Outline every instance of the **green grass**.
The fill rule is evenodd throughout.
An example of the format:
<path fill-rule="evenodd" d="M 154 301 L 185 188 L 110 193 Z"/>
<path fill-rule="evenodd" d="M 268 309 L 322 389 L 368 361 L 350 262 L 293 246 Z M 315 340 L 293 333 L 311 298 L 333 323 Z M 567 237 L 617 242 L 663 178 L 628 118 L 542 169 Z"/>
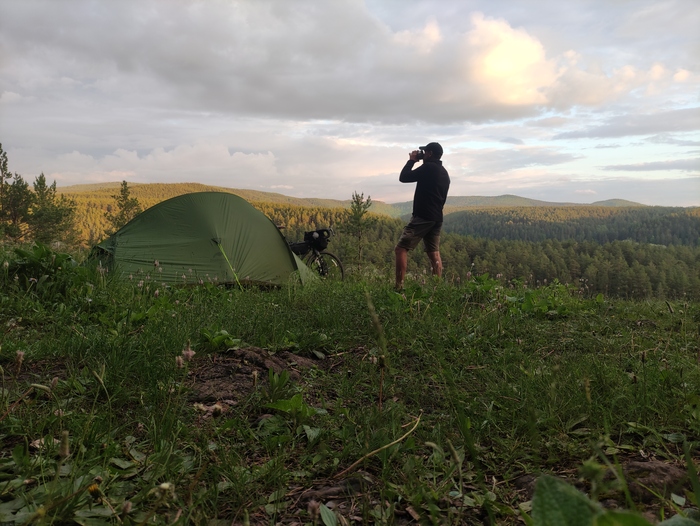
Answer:
<path fill-rule="evenodd" d="M 418 515 L 424 523 L 518 523 L 519 505 L 526 498 L 515 490 L 514 480 L 522 474 L 572 473 L 600 452 L 613 461 L 643 452 L 660 460 L 683 461 L 683 441 L 693 444 L 700 438 L 699 305 L 582 297 L 579 292 L 558 284 L 538 289 L 506 288 L 484 275 L 461 285 L 415 279 L 401 296 L 393 292 L 389 277 L 273 290 L 239 290 L 206 286 L 170 289 L 153 282 L 119 284 L 87 269 L 53 268 L 50 254 L 37 254 L 35 264 L 8 267 L 0 294 L 0 367 L 0 523 L 91 524 L 172 524 L 273 524 L 290 520 L 328 525 L 335 513 L 347 522 L 399 523 Z M 229 356 L 239 347 L 263 349 L 265 355 L 280 355 L 286 351 L 314 360 L 314 367 L 290 366 L 301 373 L 297 380 L 259 370 L 254 386 L 221 413 L 208 402 L 196 407 L 191 397 L 197 371 Z M 308 491 L 340 486 L 350 495 L 310 499 Z M 180 369 L 176 359 L 189 344 L 197 355 Z M 61 456 L 60 440 L 66 431 L 71 454 Z M 348 475 L 336 476 L 364 456 L 368 456 Z M 672 508 L 662 497 L 654 504 L 670 513 Z M 331 500 L 340 503 L 334 512 L 325 507 Z"/>

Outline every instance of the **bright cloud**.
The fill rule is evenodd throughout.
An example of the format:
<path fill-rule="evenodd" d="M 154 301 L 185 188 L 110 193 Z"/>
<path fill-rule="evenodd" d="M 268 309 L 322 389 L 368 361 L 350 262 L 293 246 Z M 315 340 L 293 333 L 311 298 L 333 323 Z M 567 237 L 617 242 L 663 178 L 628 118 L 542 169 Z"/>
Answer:
<path fill-rule="evenodd" d="M 474 54 L 470 66 L 470 73 L 482 89 L 484 94 L 497 103 L 509 105 L 521 105 L 544 104 L 547 100 L 542 88 L 551 85 L 557 77 L 556 65 L 545 58 L 545 51 L 541 43 L 523 30 L 514 29 L 504 20 L 488 20 L 481 14 L 475 14 L 472 20 L 474 28 L 467 36 L 467 44 L 470 53 Z"/>

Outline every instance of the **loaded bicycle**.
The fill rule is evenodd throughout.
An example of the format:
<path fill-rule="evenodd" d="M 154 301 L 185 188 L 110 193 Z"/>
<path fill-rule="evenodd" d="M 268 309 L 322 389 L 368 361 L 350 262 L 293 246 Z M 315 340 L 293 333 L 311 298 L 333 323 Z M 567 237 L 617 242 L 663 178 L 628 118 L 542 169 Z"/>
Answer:
<path fill-rule="evenodd" d="M 322 279 L 333 280 L 342 280 L 344 277 L 344 268 L 339 258 L 330 252 L 326 251 L 330 238 L 334 235 L 334 231 L 330 228 L 324 228 L 304 233 L 304 240 L 300 242 L 288 242 L 291 249 L 308 267 L 319 275 Z"/>

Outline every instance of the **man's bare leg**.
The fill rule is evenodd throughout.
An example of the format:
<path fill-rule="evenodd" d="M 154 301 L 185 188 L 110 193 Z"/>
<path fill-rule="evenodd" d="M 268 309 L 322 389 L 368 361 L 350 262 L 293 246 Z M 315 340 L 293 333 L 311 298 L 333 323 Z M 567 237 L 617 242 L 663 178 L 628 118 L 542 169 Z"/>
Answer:
<path fill-rule="evenodd" d="M 428 252 L 427 254 L 430 260 L 433 275 L 440 277 L 442 276 L 442 272 L 443 268 L 440 254 L 439 250 L 435 252 Z"/>
<path fill-rule="evenodd" d="M 396 270 L 396 275 L 395 290 L 402 290 L 403 288 L 405 276 L 407 268 L 407 257 L 408 251 L 405 249 L 398 246 L 395 248 Z"/>

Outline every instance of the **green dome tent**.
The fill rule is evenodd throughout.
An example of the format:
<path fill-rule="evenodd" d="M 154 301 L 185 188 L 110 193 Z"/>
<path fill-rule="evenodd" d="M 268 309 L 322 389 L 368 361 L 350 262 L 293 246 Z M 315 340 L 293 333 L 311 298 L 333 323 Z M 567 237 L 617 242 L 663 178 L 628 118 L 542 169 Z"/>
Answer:
<path fill-rule="evenodd" d="M 143 279 L 148 275 L 157 283 L 179 284 L 206 281 L 218 283 L 254 283 L 272 285 L 284 285 L 297 272 L 302 282 L 313 278 L 309 270 L 290 249 L 284 237 L 271 220 L 239 196 L 221 192 L 203 192 L 182 195 L 162 202 L 146 210 L 118 231 L 95 247 L 93 254 L 102 264 L 121 278 Z"/>

